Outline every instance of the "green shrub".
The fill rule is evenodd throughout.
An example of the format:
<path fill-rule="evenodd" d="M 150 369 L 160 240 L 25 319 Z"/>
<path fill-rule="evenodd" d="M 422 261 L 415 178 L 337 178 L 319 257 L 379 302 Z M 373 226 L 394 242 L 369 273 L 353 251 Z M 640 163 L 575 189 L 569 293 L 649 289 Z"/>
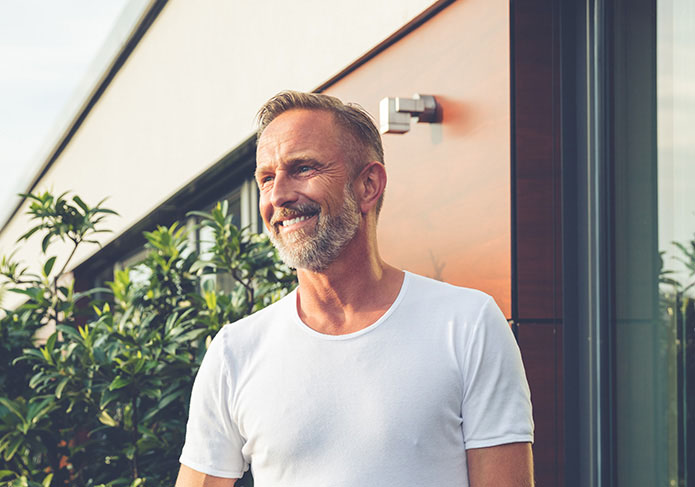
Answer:
<path fill-rule="evenodd" d="M 286 294 L 295 282 L 293 273 L 281 263 L 267 238 L 234 227 L 226 202 L 218 204 L 211 213 L 193 213 L 214 238 L 204 260 L 190 244 L 185 228 L 175 224 L 145 233 L 147 256 L 136 268 L 117 271 L 107 288 L 98 288 L 79 293 L 63 276 L 77 247 L 93 242 L 94 233 L 103 232 L 103 217 L 116 213 L 100 205 L 89 207 L 78 196 L 26 195 L 31 201 L 29 212 L 36 224 L 21 239 L 26 239 L 37 233 L 42 234 L 43 264 L 40 274 L 34 274 L 11 257 L 0 259 L 0 273 L 5 279 L 6 291 L 26 295 L 26 301 L 16 309 L 5 309 L 0 326 L 0 486 L 149 486 L 172 485 L 178 470 L 178 457 L 184 438 L 190 389 L 208 343 L 221 327 L 271 303 Z M 58 258 L 48 255 L 56 239 L 71 244 L 71 254 L 56 266 Z M 231 275 L 232 289 L 218 289 L 214 275 Z M 44 343 L 35 343 L 36 332 L 46 326 L 53 331 Z"/>

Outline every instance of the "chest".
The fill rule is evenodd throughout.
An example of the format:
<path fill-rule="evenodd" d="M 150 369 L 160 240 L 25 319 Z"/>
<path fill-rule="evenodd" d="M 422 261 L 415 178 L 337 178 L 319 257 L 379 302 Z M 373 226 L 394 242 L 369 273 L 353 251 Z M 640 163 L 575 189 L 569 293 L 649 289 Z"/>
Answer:
<path fill-rule="evenodd" d="M 423 461 L 423 456 L 437 457 L 443 451 L 458 451 L 462 449 L 460 409 L 462 389 L 460 375 L 453 352 L 444 337 L 425 334 L 416 336 L 403 335 L 350 341 L 278 340 L 238 371 L 232 414 L 246 443 L 243 451 L 256 470 L 263 467 L 288 469 L 315 468 L 317 464 L 330 465 L 333 471 L 346 459 L 364 465 L 375 462 L 393 461 L 397 462 Z"/>

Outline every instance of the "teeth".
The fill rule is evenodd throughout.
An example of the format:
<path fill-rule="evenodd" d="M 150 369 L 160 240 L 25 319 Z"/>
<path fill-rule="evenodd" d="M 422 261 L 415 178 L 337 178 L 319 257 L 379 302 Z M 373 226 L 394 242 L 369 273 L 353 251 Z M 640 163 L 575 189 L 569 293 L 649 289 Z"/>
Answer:
<path fill-rule="evenodd" d="M 310 218 L 309 216 L 302 216 L 296 218 L 282 221 L 282 225 L 284 226 L 288 226 L 299 222 L 304 221 Z"/>

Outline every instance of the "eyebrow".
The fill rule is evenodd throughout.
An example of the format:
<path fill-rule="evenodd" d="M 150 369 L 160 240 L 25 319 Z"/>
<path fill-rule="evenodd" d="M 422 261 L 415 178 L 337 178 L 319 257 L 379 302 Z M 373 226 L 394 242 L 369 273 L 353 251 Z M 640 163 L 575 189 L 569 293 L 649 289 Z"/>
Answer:
<path fill-rule="evenodd" d="M 283 166 L 294 167 L 298 165 L 303 164 L 309 163 L 323 166 L 325 164 L 312 157 L 305 156 L 307 157 L 298 156 L 289 160 L 282 164 Z M 260 165 L 258 162 L 253 176 L 257 177 L 259 173 L 263 173 L 265 165 L 261 161 Z"/>
<path fill-rule="evenodd" d="M 289 166 L 295 166 L 301 164 L 309 163 L 316 164 L 321 164 L 319 161 L 311 157 L 303 157 L 299 157 L 293 158 L 288 161 L 287 161 L 286 165 Z"/>

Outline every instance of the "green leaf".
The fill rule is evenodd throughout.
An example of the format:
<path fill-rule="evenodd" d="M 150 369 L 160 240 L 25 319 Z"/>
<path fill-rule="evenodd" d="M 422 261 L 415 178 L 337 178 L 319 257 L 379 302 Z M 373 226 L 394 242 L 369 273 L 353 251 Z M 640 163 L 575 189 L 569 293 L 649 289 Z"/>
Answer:
<path fill-rule="evenodd" d="M 109 386 L 109 390 L 112 391 L 128 386 L 131 382 L 131 378 L 125 377 L 118 375 L 111 383 Z"/>
<path fill-rule="evenodd" d="M 83 342 L 82 338 L 78 332 L 73 328 L 69 326 L 65 325 L 59 325 L 55 328 L 59 331 L 73 339 L 81 343 Z"/>
<path fill-rule="evenodd" d="M 54 332 L 48 339 L 45 346 L 48 353 L 52 355 L 55 345 L 57 338 L 57 332 Z"/>
<path fill-rule="evenodd" d="M 41 361 L 45 360 L 43 355 L 39 350 L 35 349 L 31 348 L 33 349 L 24 349 L 23 352 L 23 356 L 19 357 L 13 361 L 13 365 L 14 364 L 21 359 L 27 359 L 31 357 L 36 358 Z"/>
<path fill-rule="evenodd" d="M 53 473 L 49 473 L 44 479 L 42 483 L 42 487 L 50 487 L 53 477 L 54 474 Z"/>
<path fill-rule="evenodd" d="M 27 415 L 27 420 L 31 422 L 31 424 L 37 424 L 41 418 L 42 418 L 55 408 L 55 403 L 53 402 L 53 398 L 49 397 L 40 402 L 34 402 L 30 404 Z"/>
<path fill-rule="evenodd" d="M 31 229 L 16 240 L 19 242 L 23 240 L 26 240 L 37 231 L 43 228 L 43 227 L 44 226 L 40 225 Z"/>
<path fill-rule="evenodd" d="M 96 288 L 93 288 L 86 291 L 82 292 L 75 293 L 73 297 L 74 301 L 77 301 L 84 297 L 87 297 L 99 293 L 113 294 L 111 289 L 100 287 Z"/>
<path fill-rule="evenodd" d="M 17 451 L 22 444 L 23 440 L 22 436 L 18 436 L 10 442 L 4 453 L 4 457 L 6 461 L 10 461 Z"/>
<path fill-rule="evenodd" d="M 186 213 L 187 218 L 188 217 L 193 216 L 198 216 L 205 219 L 210 219 L 211 215 L 208 213 L 200 211 L 190 211 Z"/>
<path fill-rule="evenodd" d="M 16 473 L 10 470 L 0 470 L 0 479 L 3 479 L 9 476 L 16 476 Z"/>
<path fill-rule="evenodd" d="M 208 331 L 205 329 L 196 329 L 179 336 L 176 341 L 178 342 L 189 343 L 198 339 Z"/>
<path fill-rule="evenodd" d="M 206 304 L 209 310 L 215 310 L 217 306 L 217 295 L 215 291 L 207 291 L 204 296 Z"/>
<path fill-rule="evenodd" d="M 134 457 L 136 450 L 136 445 L 130 444 L 124 449 L 124 453 L 126 457 L 131 461 Z"/>
<path fill-rule="evenodd" d="M 115 334 L 115 337 L 120 341 L 124 343 L 129 345 L 136 346 L 138 345 L 134 338 L 130 336 L 126 335 L 119 334 Z"/>
<path fill-rule="evenodd" d="M 68 377 L 64 377 L 60 382 L 56 388 L 55 393 L 56 398 L 59 399 L 61 398 L 63 390 L 68 383 L 70 378 Z"/>
<path fill-rule="evenodd" d="M 118 426 L 118 422 L 112 417 L 109 414 L 106 410 L 103 410 L 100 414 L 98 418 L 101 423 L 111 427 L 116 427 Z"/>
<path fill-rule="evenodd" d="M 110 209 L 104 208 L 99 208 L 95 210 L 95 213 L 103 213 L 110 214 L 118 216 L 121 216 L 115 211 Z"/>
<path fill-rule="evenodd" d="M 158 413 L 172 402 L 186 393 L 186 390 L 180 389 L 167 395 L 161 399 L 157 405 L 143 417 L 143 421 L 147 421 L 151 419 Z"/>
<path fill-rule="evenodd" d="M 43 238 L 42 243 L 42 249 L 43 253 L 45 253 L 48 247 L 53 236 L 51 233 L 49 233 Z"/>
<path fill-rule="evenodd" d="M 25 421 L 25 417 L 21 410 L 16 401 L 13 401 L 6 398 L 0 397 L 0 403 L 13 413 L 23 422 Z"/>
<path fill-rule="evenodd" d="M 86 213 L 89 212 L 89 208 L 80 197 L 76 195 L 76 196 L 73 197 L 73 201 Z"/>
<path fill-rule="evenodd" d="M 56 256 L 52 256 L 54 257 L 49 258 L 44 265 L 43 270 L 43 272 L 44 276 L 48 277 L 56 261 Z"/>
<path fill-rule="evenodd" d="M 95 343 L 95 345 L 93 348 L 94 360 L 98 363 L 102 363 L 106 362 L 106 355 L 104 350 Z M 104 340 L 101 341 L 105 341 L 105 338 Z"/>
<path fill-rule="evenodd" d="M 43 372 L 39 372 L 33 376 L 29 382 L 29 387 L 33 389 L 37 388 L 39 384 L 46 381 L 47 376 L 48 375 Z"/>
<path fill-rule="evenodd" d="M 100 409 L 105 409 L 111 402 L 119 397 L 119 393 L 114 391 L 108 390 L 106 390 L 102 395 L 99 405 Z"/>
<path fill-rule="evenodd" d="M 27 289 L 16 288 L 12 288 L 8 289 L 8 291 L 20 294 L 26 295 L 35 300 L 40 299 L 41 289 L 36 287 L 32 287 Z"/>
<path fill-rule="evenodd" d="M 45 347 L 40 348 L 40 350 L 43 356 L 45 361 L 52 365 L 55 365 L 52 355 L 49 352 Z"/>

